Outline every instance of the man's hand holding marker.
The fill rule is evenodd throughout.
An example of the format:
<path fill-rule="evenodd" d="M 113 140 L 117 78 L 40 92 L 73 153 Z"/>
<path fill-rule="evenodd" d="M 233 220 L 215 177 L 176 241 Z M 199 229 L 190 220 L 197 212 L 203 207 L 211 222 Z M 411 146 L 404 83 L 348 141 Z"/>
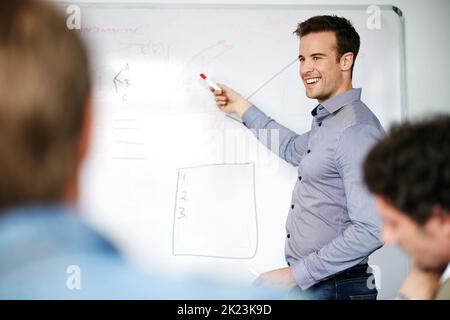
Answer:
<path fill-rule="evenodd" d="M 237 114 L 241 119 L 243 115 L 252 105 L 252 103 L 244 98 L 238 93 L 232 89 L 222 84 L 217 84 L 209 79 L 202 73 L 200 76 L 203 80 L 205 80 L 215 97 L 216 104 L 220 110 L 228 114 L 233 113 Z"/>

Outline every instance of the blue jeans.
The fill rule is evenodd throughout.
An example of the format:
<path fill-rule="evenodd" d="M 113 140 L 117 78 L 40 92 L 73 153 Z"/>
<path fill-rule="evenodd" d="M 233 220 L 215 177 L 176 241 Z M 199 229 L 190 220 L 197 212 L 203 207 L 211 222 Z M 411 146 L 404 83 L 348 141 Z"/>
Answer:
<path fill-rule="evenodd" d="M 377 291 L 373 274 L 368 264 L 364 264 L 355 266 L 318 283 L 306 290 L 301 290 L 298 286 L 289 294 L 289 298 L 321 300 L 376 300 L 378 291 Z"/>

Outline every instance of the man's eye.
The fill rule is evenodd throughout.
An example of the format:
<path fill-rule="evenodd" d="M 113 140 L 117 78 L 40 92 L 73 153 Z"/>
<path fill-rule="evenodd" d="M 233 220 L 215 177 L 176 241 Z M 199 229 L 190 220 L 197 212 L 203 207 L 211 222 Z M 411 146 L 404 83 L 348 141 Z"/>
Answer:
<path fill-rule="evenodd" d="M 313 60 L 316 61 L 320 59 L 320 57 L 313 57 Z"/>

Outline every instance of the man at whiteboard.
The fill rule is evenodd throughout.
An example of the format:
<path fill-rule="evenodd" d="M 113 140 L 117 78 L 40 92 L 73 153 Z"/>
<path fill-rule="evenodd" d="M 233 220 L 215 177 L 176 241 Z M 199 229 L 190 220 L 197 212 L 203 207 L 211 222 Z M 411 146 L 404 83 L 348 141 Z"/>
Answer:
<path fill-rule="evenodd" d="M 257 283 L 283 287 L 289 290 L 297 287 L 308 296 L 317 299 L 376 299 L 377 291 L 371 270 L 367 264 L 369 255 L 381 246 L 380 233 L 381 222 L 376 211 L 374 201 L 363 185 L 362 176 L 362 162 L 368 150 L 385 133 L 378 119 L 360 99 L 361 89 L 353 89 L 352 74 L 360 44 L 359 35 L 347 19 L 334 16 L 315 16 L 299 24 L 295 32 L 300 37 L 300 77 L 305 87 L 307 97 L 318 101 L 318 105 L 312 110 L 313 121 L 311 130 L 302 134 L 298 134 L 280 125 L 235 91 L 224 85 L 218 85 L 223 89 L 214 91 L 217 106 L 226 113 L 237 113 L 243 120 L 244 124 L 269 146 L 278 145 L 270 143 L 270 130 L 278 130 L 280 139 L 277 150 L 272 150 L 282 158 L 298 168 L 298 178 L 293 191 L 291 207 L 287 217 L 285 255 L 287 267 L 264 273 L 257 279 Z M 268 137 L 263 137 L 263 132 L 268 133 Z"/>

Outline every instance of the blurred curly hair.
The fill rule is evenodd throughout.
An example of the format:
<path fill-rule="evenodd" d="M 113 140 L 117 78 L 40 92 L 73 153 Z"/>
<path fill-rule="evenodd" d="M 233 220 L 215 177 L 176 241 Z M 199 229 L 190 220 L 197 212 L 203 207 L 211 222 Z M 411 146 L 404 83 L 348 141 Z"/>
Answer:
<path fill-rule="evenodd" d="M 368 154 L 364 163 L 364 180 L 371 192 L 388 200 L 394 206 L 409 216 L 419 224 L 424 224 L 432 214 L 433 206 L 440 205 L 445 211 L 450 212 L 450 116 L 442 115 L 423 121 L 415 123 L 408 122 L 403 124 L 393 126 L 387 136 L 377 143 Z"/>

